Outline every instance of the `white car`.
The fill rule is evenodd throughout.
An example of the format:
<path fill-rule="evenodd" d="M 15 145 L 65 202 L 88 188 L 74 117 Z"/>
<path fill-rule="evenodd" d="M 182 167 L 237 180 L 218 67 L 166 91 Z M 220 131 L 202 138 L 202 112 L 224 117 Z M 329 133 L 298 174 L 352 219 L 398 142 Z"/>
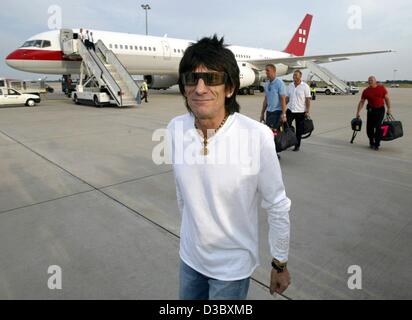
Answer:
<path fill-rule="evenodd" d="M 336 94 L 336 92 L 334 88 L 329 86 L 326 86 L 322 87 L 316 87 L 316 93 L 323 93 L 327 95 L 333 94 L 332 95 Z"/>
<path fill-rule="evenodd" d="M 0 88 L 0 105 L 13 105 L 24 104 L 27 106 L 35 106 L 36 103 L 40 103 L 41 100 L 39 96 L 34 94 L 27 94 L 21 93 L 18 91 L 14 89 Z"/>

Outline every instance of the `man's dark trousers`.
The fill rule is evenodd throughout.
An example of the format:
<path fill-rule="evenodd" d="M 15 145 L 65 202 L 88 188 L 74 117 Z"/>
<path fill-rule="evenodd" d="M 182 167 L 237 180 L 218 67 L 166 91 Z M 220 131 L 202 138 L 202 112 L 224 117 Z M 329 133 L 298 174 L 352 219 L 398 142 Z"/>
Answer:
<path fill-rule="evenodd" d="M 289 108 L 287 111 L 287 121 L 289 126 L 290 126 L 292 125 L 292 121 L 295 120 L 296 128 L 296 134 L 297 140 L 298 142 L 296 146 L 299 147 L 300 147 L 301 143 L 301 137 L 303 133 L 304 129 L 304 126 L 305 112 L 297 113 L 292 113 Z"/>
<path fill-rule="evenodd" d="M 266 113 L 266 125 L 270 127 L 270 128 L 277 129 L 279 128 L 280 124 L 281 111 L 276 111 L 272 112 L 268 111 Z"/>
<path fill-rule="evenodd" d="M 367 107 L 367 134 L 371 146 L 379 147 L 380 145 L 381 138 L 380 125 L 381 125 L 385 115 L 385 110 L 384 106 L 383 106 L 379 108 L 375 108 Z"/>

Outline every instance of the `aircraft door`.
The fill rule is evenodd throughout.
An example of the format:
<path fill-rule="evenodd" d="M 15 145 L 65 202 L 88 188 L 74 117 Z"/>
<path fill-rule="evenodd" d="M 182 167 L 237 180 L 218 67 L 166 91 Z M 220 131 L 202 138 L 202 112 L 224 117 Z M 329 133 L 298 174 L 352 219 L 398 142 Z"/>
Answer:
<path fill-rule="evenodd" d="M 164 40 L 162 40 L 163 54 L 164 60 L 170 60 L 171 58 L 171 51 L 170 46 L 168 41 Z"/>
<path fill-rule="evenodd" d="M 64 53 L 65 54 L 69 55 L 74 53 L 76 50 L 75 46 L 74 48 L 74 43 L 73 38 L 74 40 L 74 34 L 72 29 L 61 29 L 60 32 L 60 41 L 61 47 Z"/>
<path fill-rule="evenodd" d="M 66 41 L 74 39 L 73 38 L 73 30 L 69 29 L 61 29 L 60 32 L 60 42 L 62 43 Z"/>

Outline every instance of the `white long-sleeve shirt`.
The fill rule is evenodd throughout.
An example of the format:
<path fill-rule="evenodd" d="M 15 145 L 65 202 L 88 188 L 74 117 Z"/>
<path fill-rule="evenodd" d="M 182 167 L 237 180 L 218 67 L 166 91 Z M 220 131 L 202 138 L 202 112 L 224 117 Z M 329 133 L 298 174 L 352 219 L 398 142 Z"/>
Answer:
<path fill-rule="evenodd" d="M 265 125 L 238 113 L 230 115 L 224 125 L 208 141 L 208 156 L 202 155 L 203 139 L 194 127 L 194 118 L 192 114 L 175 117 L 168 125 L 168 132 L 171 139 L 172 158 L 176 184 L 178 206 L 182 216 L 180 248 L 180 257 L 188 265 L 197 271 L 209 277 L 225 281 L 239 280 L 250 277 L 259 264 L 258 237 L 258 205 L 259 193 L 262 198 L 262 207 L 268 212 L 269 232 L 269 240 L 271 255 L 280 261 L 288 260 L 290 224 L 289 219 L 290 201 L 286 196 L 280 167 L 271 130 Z"/>

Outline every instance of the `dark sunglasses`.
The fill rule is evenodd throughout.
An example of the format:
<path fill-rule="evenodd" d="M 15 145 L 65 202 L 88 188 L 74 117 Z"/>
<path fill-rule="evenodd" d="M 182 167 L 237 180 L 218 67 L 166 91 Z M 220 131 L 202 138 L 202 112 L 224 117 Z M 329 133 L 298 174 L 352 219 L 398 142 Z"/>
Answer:
<path fill-rule="evenodd" d="M 205 85 L 210 86 L 216 86 L 221 85 L 226 83 L 227 79 L 227 74 L 224 72 L 187 72 L 182 74 L 181 73 L 181 77 L 183 85 L 190 86 L 196 86 L 198 83 L 199 79 L 203 79 Z"/>

